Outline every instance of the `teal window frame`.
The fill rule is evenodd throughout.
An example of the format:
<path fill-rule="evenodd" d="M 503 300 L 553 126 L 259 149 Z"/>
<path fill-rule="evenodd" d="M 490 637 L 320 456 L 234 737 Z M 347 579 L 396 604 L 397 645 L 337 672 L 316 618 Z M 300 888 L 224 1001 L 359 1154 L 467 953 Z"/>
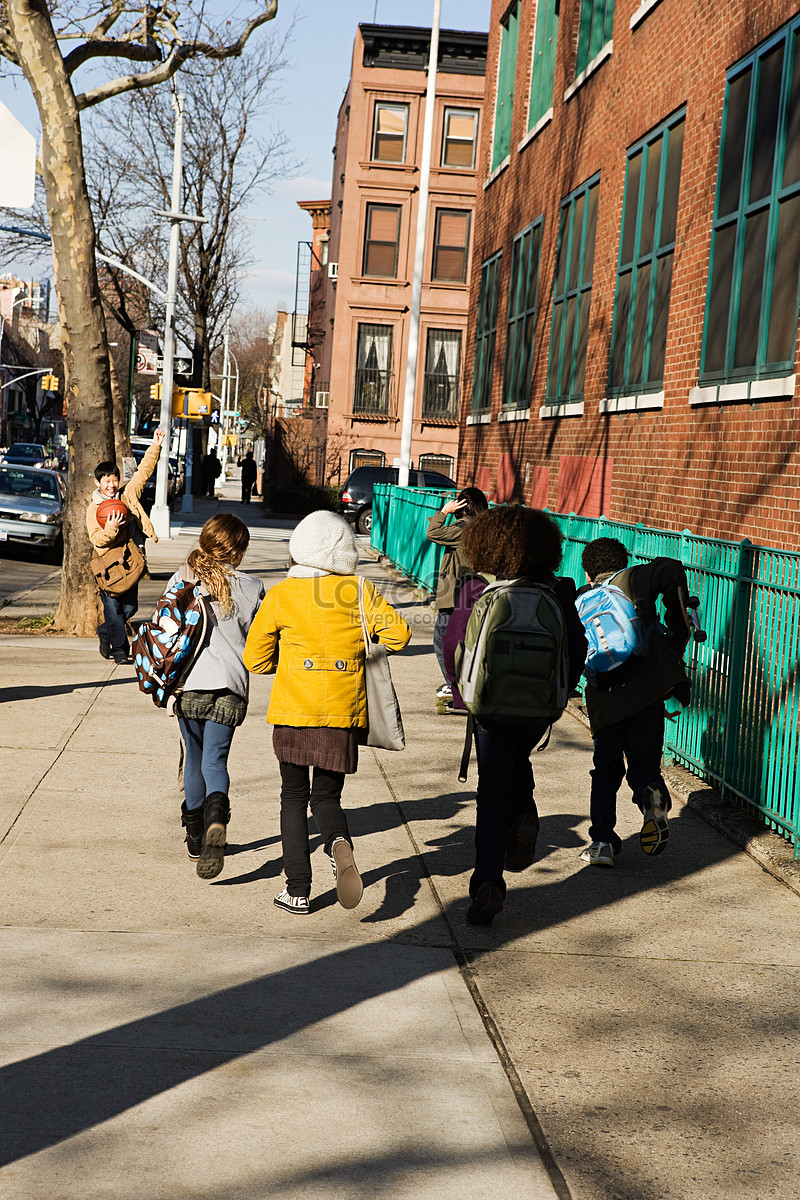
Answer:
<path fill-rule="evenodd" d="M 614 395 L 660 391 L 663 386 L 664 360 L 677 226 L 677 215 L 686 109 L 682 108 L 628 150 L 627 157 L 608 379 L 608 393 Z"/>
<path fill-rule="evenodd" d="M 498 251 L 482 264 L 477 316 L 471 409 L 472 413 L 488 411 L 491 407 L 492 375 L 496 336 L 500 278 L 499 273 L 502 251 Z"/>
<path fill-rule="evenodd" d="M 701 382 L 727 382 L 784 376 L 793 372 L 800 296 L 800 42 L 800 17 L 796 17 L 727 72 L 717 177 L 700 370 Z M 774 142 L 770 138 L 769 124 L 773 114 L 763 112 L 770 100 L 771 55 L 783 47 L 778 95 L 773 94 Z M 753 197 L 753 190 L 763 189 L 769 173 L 769 191 Z M 759 257 L 759 240 L 763 240 L 763 252 Z"/>
<path fill-rule="evenodd" d="M 538 304 L 539 276 L 543 222 L 541 216 L 514 238 L 511 261 L 502 405 L 504 410 L 529 408 L 532 382 L 534 343 Z"/>
<path fill-rule="evenodd" d="M 535 21 L 528 122 L 528 130 L 533 129 L 552 107 L 554 88 L 560 0 L 537 0 Z"/>
<path fill-rule="evenodd" d="M 501 26 L 500 48 L 495 106 L 495 121 L 493 135 L 491 170 L 495 170 L 510 154 L 519 31 L 519 0 L 514 0 L 500 22 Z"/>
<path fill-rule="evenodd" d="M 561 203 L 546 393 L 546 404 L 550 406 L 566 403 L 582 401 L 584 388 L 598 211 L 600 177 L 599 172 L 566 197 Z"/>
<path fill-rule="evenodd" d="M 597 56 L 606 44 L 612 40 L 615 0 L 582 0 L 581 7 L 575 74 L 577 78 Z"/>

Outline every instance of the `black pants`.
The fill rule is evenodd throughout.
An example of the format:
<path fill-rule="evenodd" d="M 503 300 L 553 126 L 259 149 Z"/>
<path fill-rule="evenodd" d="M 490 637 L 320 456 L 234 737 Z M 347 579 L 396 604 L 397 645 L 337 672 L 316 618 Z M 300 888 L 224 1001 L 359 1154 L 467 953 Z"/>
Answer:
<path fill-rule="evenodd" d="M 350 841 L 347 820 L 340 803 L 345 773 L 279 762 L 282 783 L 280 822 L 284 868 L 287 890 L 291 896 L 309 896 L 311 889 L 311 870 L 309 844 L 308 813 L 309 805 L 327 854 L 335 838 L 342 837 Z"/>
<path fill-rule="evenodd" d="M 522 731 L 506 728 L 488 730 L 475 723 L 475 738 L 478 772 L 475 842 L 475 868 L 470 880 L 469 891 L 473 897 L 480 886 L 488 880 L 497 883 L 505 890 L 503 875 L 504 861 L 514 818 L 525 812 L 538 813 L 534 797 L 534 781 L 530 755 L 546 731 L 546 726 L 528 731 Z"/>
<path fill-rule="evenodd" d="M 609 842 L 618 853 L 623 843 L 615 831 L 617 791 L 626 776 L 636 804 L 647 787 L 659 788 L 669 803 L 669 793 L 661 771 L 665 719 L 663 701 L 659 700 L 634 715 L 600 729 L 593 736 L 594 747 L 590 805 L 591 822 L 589 836 L 594 841 Z"/>
<path fill-rule="evenodd" d="M 254 481 L 250 481 L 246 482 L 242 479 L 242 503 L 249 504 L 251 497 L 251 493 L 254 486 Z"/>

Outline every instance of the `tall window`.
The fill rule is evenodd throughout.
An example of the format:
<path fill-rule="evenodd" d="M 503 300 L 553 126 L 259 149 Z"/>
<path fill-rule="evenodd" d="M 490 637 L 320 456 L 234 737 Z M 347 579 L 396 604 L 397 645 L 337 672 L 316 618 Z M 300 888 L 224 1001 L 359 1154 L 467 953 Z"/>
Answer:
<path fill-rule="evenodd" d="M 530 130 L 542 119 L 552 106 L 555 73 L 558 26 L 559 0 L 537 0 L 535 23 L 528 126 Z"/>
<path fill-rule="evenodd" d="M 478 112 L 475 110 L 447 107 L 444 113 L 441 166 L 470 169 L 474 168 L 477 139 Z"/>
<path fill-rule="evenodd" d="M 561 210 L 547 386 L 547 401 L 552 404 L 582 399 L 584 386 L 599 190 L 599 177 L 595 177 L 562 202 Z"/>
<path fill-rule="evenodd" d="M 581 10 L 575 75 L 580 75 L 612 38 L 614 10 L 614 0 L 581 0 Z"/>
<path fill-rule="evenodd" d="M 501 251 L 483 263 L 482 267 L 478 306 L 471 410 L 476 411 L 489 410 L 491 403 L 492 374 L 497 318 L 499 290 L 499 266 L 501 258 Z"/>
<path fill-rule="evenodd" d="M 371 155 L 373 161 L 396 163 L 405 162 L 409 108 L 408 104 L 391 104 L 378 101 L 375 105 Z"/>
<path fill-rule="evenodd" d="M 701 372 L 707 378 L 730 379 L 788 373 L 793 365 L 798 317 L 798 279 L 800 259 L 800 18 L 796 20 L 728 73 L 719 163 Z"/>
<path fill-rule="evenodd" d="M 642 389 L 658 390 L 663 381 L 666 341 L 676 230 L 678 200 L 685 118 L 684 111 L 628 151 L 609 375 L 609 390 L 620 392 Z"/>
<path fill-rule="evenodd" d="M 358 331 L 357 356 L 353 406 L 354 413 L 381 415 L 389 413 L 393 329 L 390 325 L 359 324 Z"/>
<path fill-rule="evenodd" d="M 538 284 L 542 223 L 540 219 L 517 236 L 513 242 L 510 282 L 505 366 L 502 405 L 509 408 L 525 408 L 529 406 L 533 360 L 534 337 L 538 296 Z"/>
<path fill-rule="evenodd" d="M 422 411 L 422 419 L 455 421 L 458 414 L 458 402 L 461 350 L 461 330 L 428 329 Z"/>
<path fill-rule="evenodd" d="M 432 269 L 432 281 L 463 283 L 466 283 L 471 213 L 461 210 L 436 209 Z"/>
<path fill-rule="evenodd" d="M 491 167 L 493 171 L 510 153 L 511 135 L 519 27 L 519 2 L 515 0 L 508 9 L 501 22 L 501 35 L 495 113 L 495 123 Z"/>
<path fill-rule="evenodd" d="M 377 204 L 366 204 L 366 222 L 363 264 L 363 275 L 397 278 L 401 206 Z"/>

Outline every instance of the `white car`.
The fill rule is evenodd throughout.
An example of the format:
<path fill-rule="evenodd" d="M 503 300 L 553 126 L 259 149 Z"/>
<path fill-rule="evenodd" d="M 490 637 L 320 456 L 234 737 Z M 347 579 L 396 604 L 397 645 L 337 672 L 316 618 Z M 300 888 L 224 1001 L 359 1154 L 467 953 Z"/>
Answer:
<path fill-rule="evenodd" d="M 0 463 L 0 544 L 7 542 L 25 545 L 44 550 L 60 561 L 63 548 L 62 526 L 65 490 L 61 476 L 52 470 Z"/>

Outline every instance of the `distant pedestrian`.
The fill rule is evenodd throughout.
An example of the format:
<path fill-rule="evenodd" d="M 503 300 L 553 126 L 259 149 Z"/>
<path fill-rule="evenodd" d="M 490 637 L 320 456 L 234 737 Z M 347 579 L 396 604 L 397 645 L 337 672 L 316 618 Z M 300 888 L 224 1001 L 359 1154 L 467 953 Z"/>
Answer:
<path fill-rule="evenodd" d="M 661 557 L 629 569 L 627 548 L 617 539 L 603 537 L 590 542 L 583 551 L 582 564 L 590 585 L 614 585 L 629 599 L 645 630 L 645 646 L 618 665 L 587 680 L 585 698 L 594 746 L 591 776 L 589 845 L 581 854 L 581 858 L 594 866 L 611 867 L 623 844 L 615 829 L 617 792 L 625 776 L 632 791 L 632 799 L 642 813 L 641 845 L 646 854 L 659 855 L 666 847 L 669 836 L 667 816 L 672 803 L 661 769 L 665 724 L 664 699 L 671 694 L 684 706 L 689 703 L 691 685 L 682 660 L 688 638 L 688 629 L 681 610 L 679 591 L 689 596 L 685 569 L 677 559 Z M 665 627 L 658 622 L 655 604 L 660 595 L 665 600 Z"/>
<path fill-rule="evenodd" d="M 521 871 L 533 864 L 539 827 L 530 754 L 544 737 L 551 722 L 530 722 L 512 717 L 475 720 L 475 738 L 478 768 L 475 843 L 475 867 L 468 886 L 472 901 L 465 917 L 470 924 L 489 925 L 504 906 L 506 887 L 503 870 Z M 475 571 L 484 576 L 484 582 L 472 580 L 463 590 L 444 636 L 445 659 L 453 664 L 455 644 L 463 639 L 473 606 L 491 578 L 543 585 L 560 606 L 567 656 L 566 690 L 572 690 L 579 680 L 585 660 L 586 638 L 574 604 L 576 588 L 573 580 L 554 576 L 562 557 L 560 530 L 546 513 L 517 505 L 497 507 L 476 517 L 463 534 L 463 552 Z M 508 660 L 509 673 L 515 664 Z"/>
<path fill-rule="evenodd" d="M 242 504 L 250 504 L 251 493 L 255 485 L 257 477 L 258 469 L 254 459 L 252 450 L 246 452 L 244 458 L 240 458 L 237 464 L 241 469 Z"/>
<path fill-rule="evenodd" d="M 436 614 L 433 640 L 434 650 L 444 681 L 437 691 L 437 697 L 447 703 L 452 699 L 451 686 L 447 678 L 442 648 L 444 633 L 456 601 L 456 594 L 460 577 L 469 570 L 469 565 L 464 556 L 462 545 L 463 534 L 470 521 L 480 513 L 489 509 L 486 494 L 476 487 L 466 487 L 455 499 L 447 501 L 439 512 L 429 519 L 426 535 L 427 540 L 445 547 L 445 551 L 441 564 L 433 607 Z M 449 515 L 455 516 L 452 523 L 446 522 Z"/>
<path fill-rule="evenodd" d="M 308 914 L 312 880 L 308 823 L 309 805 L 334 873 L 339 902 L 348 909 L 358 905 L 364 888 L 355 863 L 347 819 L 340 804 L 345 776 L 358 770 L 358 746 L 365 741 L 367 718 L 364 673 L 365 650 L 359 613 L 358 551 L 353 530 L 342 516 L 321 510 L 304 517 L 290 537 L 291 566 L 287 579 L 271 587 L 254 621 L 247 640 L 244 663 L 252 672 L 275 675 L 266 721 L 273 723 L 273 747 L 281 771 L 281 834 L 286 885 L 273 902 L 290 913 Z M 408 625 L 367 579 L 362 582 L 366 625 L 371 636 L 393 652 L 403 649 L 411 635 Z"/>
<path fill-rule="evenodd" d="M 87 508 L 86 521 L 89 538 L 98 556 L 103 560 L 130 542 L 142 547 L 146 538 L 157 541 L 157 536 L 148 516 L 139 501 L 146 484 L 156 467 L 165 437 L 164 430 L 158 429 L 138 468 L 124 489 L 120 490 L 120 472 L 116 463 L 108 460 L 98 463 L 94 473 L 96 485 Z M 112 658 L 116 664 L 129 662 L 128 624 L 138 610 L 138 579 L 124 593 L 112 595 L 100 589 L 100 597 L 103 609 L 103 620 L 97 627 L 100 655 L 106 659 Z M 124 510 L 107 517 L 102 525 L 97 518 L 98 506 L 105 501 L 119 499 L 129 512 L 122 516 Z"/>
<path fill-rule="evenodd" d="M 201 592 L 210 598 L 212 613 L 209 636 L 185 679 L 175 707 L 184 746 L 183 784 L 185 796 L 181 811 L 189 857 L 197 863 L 197 875 L 207 879 L 214 878 L 223 870 L 226 827 L 230 819 L 230 782 L 227 763 L 235 728 L 244 721 L 248 702 L 249 676 L 243 662 L 247 633 L 266 591 L 261 580 L 238 570 L 251 538 L 246 525 L 236 516 L 226 513 L 213 516 L 203 525 L 197 547 L 167 585 L 167 590 L 177 579 L 201 583 Z"/>
<path fill-rule="evenodd" d="M 201 487 L 203 495 L 214 496 L 215 484 L 222 471 L 222 465 L 219 459 L 215 448 L 211 448 L 203 458 L 201 466 Z"/>

